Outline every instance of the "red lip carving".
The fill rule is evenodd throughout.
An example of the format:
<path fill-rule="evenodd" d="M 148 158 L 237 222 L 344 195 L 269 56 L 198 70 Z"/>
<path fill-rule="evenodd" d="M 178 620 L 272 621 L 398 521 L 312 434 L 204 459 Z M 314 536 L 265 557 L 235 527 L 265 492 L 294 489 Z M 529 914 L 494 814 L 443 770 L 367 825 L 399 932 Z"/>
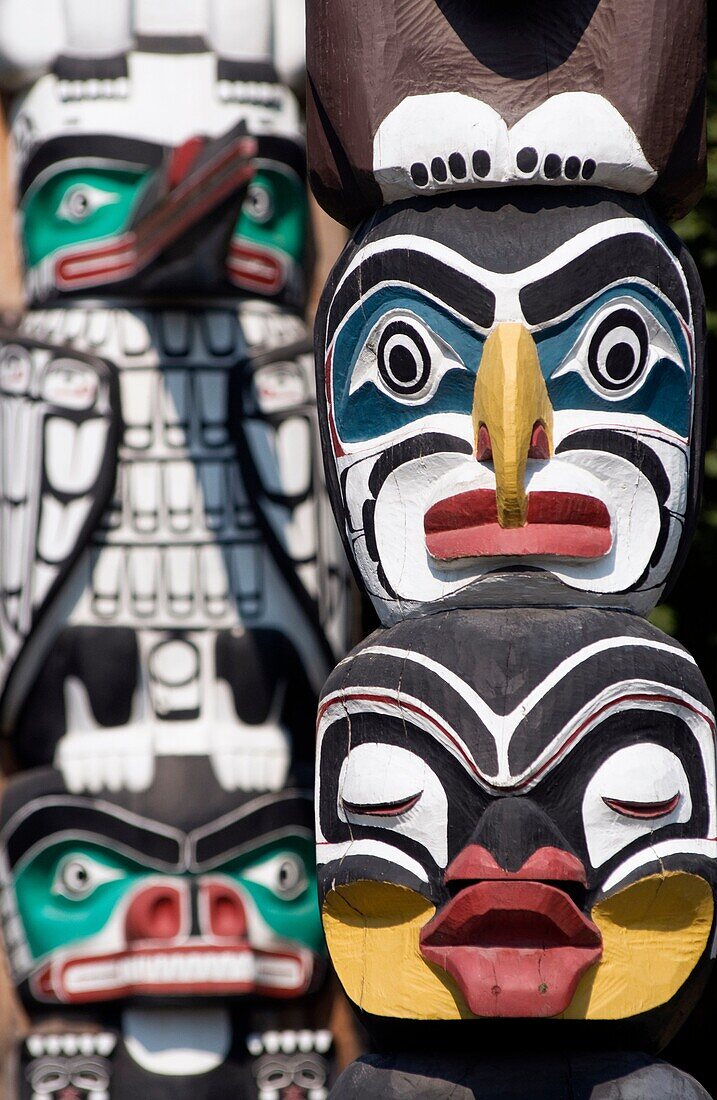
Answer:
<path fill-rule="evenodd" d="M 528 496 L 527 524 L 519 528 L 502 528 L 498 522 L 495 490 L 477 489 L 461 493 L 438 502 L 428 509 L 424 519 L 424 526 L 427 550 L 434 559 L 445 561 L 488 556 L 526 556 L 535 555 L 590 559 L 602 557 L 609 552 L 612 542 L 610 516 L 603 501 L 581 494 L 551 491 L 531 492 Z"/>
<path fill-rule="evenodd" d="M 438 912 L 422 931 L 420 949 L 424 959 L 446 971 L 456 981 L 472 1013 L 484 1017 L 551 1017 L 567 1009 L 581 977 L 602 956 L 602 941 L 598 928 L 582 914 L 565 891 L 539 881 L 483 881 L 464 889 Z"/>
<path fill-rule="evenodd" d="M 243 289 L 260 292 L 268 295 L 277 294 L 286 283 L 286 272 L 282 261 L 271 250 L 254 245 L 232 241 L 227 261 L 227 271 L 230 281 Z"/>

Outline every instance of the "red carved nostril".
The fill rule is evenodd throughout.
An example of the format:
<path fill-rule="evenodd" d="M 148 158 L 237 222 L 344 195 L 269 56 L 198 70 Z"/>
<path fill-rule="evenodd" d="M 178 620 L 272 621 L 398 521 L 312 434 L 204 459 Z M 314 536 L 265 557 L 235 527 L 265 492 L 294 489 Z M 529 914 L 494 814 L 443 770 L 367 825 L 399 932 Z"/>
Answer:
<path fill-rule="evenodd" d="M 237 892 L 227 885 L 215 883 L 203 884 L 202 891 L 203 905 L 208 913 L 209 923 L 209 932 L 213 935 L 225 938 L 242 939 L 246 938 L 247 926 L 246 915 L 242 901 Z"/>
<path fill-rule="evenodd" d="M 492 458 L 492 445 L 489 430 L 485 424 L 480 424 L 476 442 L 476 457 L 477 461 L 490 461 Z"/>
<path fill-rule="evenodd" d="M 125 920 L 126 936 L 128 943 L 144 940 L 166 940 L 175 938 L 180 934 L 182 919 L 182 899 L 178 889 L 171 886 L 153 886 L 143 890 L 131 901 Z"/>
<path fill-rule="evenodd" d="M 538 421 L 533 426 L 528 457 L 532 459 L 547 460 L 550 458 L 550 446 L 548 434 L 542 422 Z"/>

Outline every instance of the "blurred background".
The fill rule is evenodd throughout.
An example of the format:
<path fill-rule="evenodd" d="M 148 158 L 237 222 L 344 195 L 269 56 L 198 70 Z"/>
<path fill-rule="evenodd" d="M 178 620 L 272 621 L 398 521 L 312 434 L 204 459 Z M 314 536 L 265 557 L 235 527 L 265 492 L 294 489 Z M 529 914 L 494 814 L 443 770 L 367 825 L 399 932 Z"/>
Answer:
<path fill-rule="evenodd" d="M 691 651 L 704 673 L 713 695 L 717 697 L 717 616 L 713 619 L 712 612 L 717 602 L 717 389 L 713 381 L 709 408 L 702 512 L 697 535 L 693 542 L 687 561 L 676 587 L 651 616 L 657 626 L 677 638 Z M 708 181 L 705 195 L 695 211 L 673 227 L 687 243 L 699 267 L 706 297 L 708 330 L 708 361 L 713 373 L 717 358 L 717 21 L 711 19 L 708 33 L 709 69 L 707 129 L 708 137 Z"/>

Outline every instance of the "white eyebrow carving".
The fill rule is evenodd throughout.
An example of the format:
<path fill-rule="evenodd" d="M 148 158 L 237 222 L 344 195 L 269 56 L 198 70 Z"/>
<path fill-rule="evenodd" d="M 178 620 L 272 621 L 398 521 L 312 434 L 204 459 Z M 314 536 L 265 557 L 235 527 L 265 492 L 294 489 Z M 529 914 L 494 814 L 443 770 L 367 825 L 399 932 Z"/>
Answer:
<path fill-rule="evenodd" d="M 478 784 L 485 788 L 528 790 L 556 765 L 562 756 L 611 714 L 631 709 L 649 710 L 677 714 L 685 723 L 698 741 L 708 777 L 714 776 L 714 719 L 703 703 L 677 688 L 654 681 L 636 678 L 623 680 L 609 685 L 586 703 L 555 736 L 528 768 L 519 774 L 511 773 L 508 760 L 510 743 L 519 725 L 553 687 L 575 669 L 598 653 L 625 648 L 641 648 L 668 653 L 692 665 L 697 664 L 689 653 L 667 642 L 629 637 L 618 637 L 594 642 L 564 659 L 508 715 L 498 715 L 479 694 L 446 666 L 417 652 L 389 646 L 377 645 L 367 647 L 359 656 L 382 655 L 413 663 L 438 675 L 464 700 L 494 737 L 498 758 L 498 770 L 493 777 L 481 772 L 470 750 L 457 731 L 422 701 L 400 690 L 356 685 L 338 691 L 324 700 L 319 713 L 318 731 L 320 744 L 326 730 L 339 716 L 366 711 L 368 702 L 372 711 L 387 713 L 410 722 L 436 739 L 453 755 Z M 715 810 L 712 806 L 711 817 L 715 819 Z"/>

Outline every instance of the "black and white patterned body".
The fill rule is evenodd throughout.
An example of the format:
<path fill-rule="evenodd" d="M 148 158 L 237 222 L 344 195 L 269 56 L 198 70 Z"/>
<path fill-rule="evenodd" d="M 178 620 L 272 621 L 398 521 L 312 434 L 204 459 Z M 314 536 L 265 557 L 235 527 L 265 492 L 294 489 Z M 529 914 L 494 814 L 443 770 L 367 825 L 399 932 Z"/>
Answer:
<path fill-rule="evenodd" d="M 138 783 L 149 754 L 177 749 L 177 737 L 193 752 L 210 752 L 230 785 L 252 785 L 250 764 L 242 779 L 237 753 L 247 749 L 256 759 L 255 786 L 280 786 L 286 773 L 288 733 L 309 734 L 313 697 L 341 646 L 345 626 L 344 585 L 331 517 L 321 495 L 316 445 L 312 370 L 302 321 L 274 307 L 248 304 L 238 307 L 152 311 L 95 306 L 32 312 L 22 321 L 22 333 L 89 352 L 99 348 L 114 366 L 116 418 L 123 425 L 118 447 L 114 493 L 77 562 L 67 571 L 61 593 L 13 670 L 5 700 L 5 726 L 14 730 L 21 757 L 27 763 L 49 763 L 59 739 L 64 767 L 125 768 L 128 783 Z M 83 474 L 106 462 L 108 433 L 63 419 L 61 440 Z M 39 453 L 41 475 L 52 478 L 57 453 L 33 431 L 16 431 L 6 452 L 6 470 L 33 470 L 29 455 L 21 460 L 23 445 Z M 254 637 L 269 667 L 268 680 L 246 681 L 247 666 L 241 667 L 247 634 Z M 5 584 L 5 605 L 11 611 L 23 583 Z M 17 397 L 3 394 L 6 416 L 12 418 Z M 98 758 L 96 733 L 104 734 Z"/>

